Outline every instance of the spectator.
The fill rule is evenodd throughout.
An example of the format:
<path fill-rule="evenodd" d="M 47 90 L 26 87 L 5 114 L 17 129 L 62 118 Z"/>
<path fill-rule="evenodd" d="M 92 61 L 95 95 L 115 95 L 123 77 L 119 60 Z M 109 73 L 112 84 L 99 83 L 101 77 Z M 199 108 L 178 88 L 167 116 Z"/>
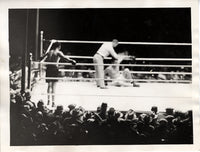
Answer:
<path fill-rule="evenodd" d="M 176 111 L 172 108 L 167 108 L 165 112 L 163 113 L 158 112 L 158 107 L 154 106 L 152 107 L 150 112 L 142 113 L 138 113 L 131 109 L 121 112 L 112 107 L 108 109 L 107 103 L 102 103 L 100 107 L 97 107 L 97 111 L 86 111 L 83 107 L 79 107 L 74 104 L 68 105 L 67 109 L 64 109 L 63 105 L 58 105 L 55 110 L 50 110 L 46 108 L 43 101 L 39 100 L 36 107 L 33 101 L 31 101 L 31 95 L 28 90 L 23 97 L 19 94 L 15 92 L 11 92 L 11 113 L 10 117 L 11 121 L 11 141 L 12 145 L 60 145 L 89 144 L 90 145 L 105 144 L 172 144 L 176 143 L 181 144 L 193 143 L 192 110 L 185 113 L 180 111 Z"/>

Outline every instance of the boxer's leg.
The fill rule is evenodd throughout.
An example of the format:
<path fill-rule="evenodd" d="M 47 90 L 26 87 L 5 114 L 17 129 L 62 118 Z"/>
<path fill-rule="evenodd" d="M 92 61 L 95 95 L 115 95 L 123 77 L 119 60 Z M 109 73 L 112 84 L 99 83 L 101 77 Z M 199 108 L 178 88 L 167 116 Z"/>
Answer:
<path fill-rule="evenodd" d="M 130 83 L 130 81 L 133 85 L 133 87 L 138 87 L 141 85 L 136 84 L 134 81 L 129 69 L 127 68 L 125 68 L 123 72 L 123 77 L 127 80 L 125 81 Z"/>
<path fill-rule="evenodd" d="M 55 94 L 54 96 L 56 88 L 56 83 L 58 82 L 52 82 L 52 107 L 56 106 L 55 105 Z"/>
<path fill-rule="evenodd" d="M 51 104 L 50 103 L 50 95 L 51 97 L 50 93 L 51 95 L 52 86 L 52 82 L 48 82 L 47 95 L 48 93 L 47 98 L 47 105 Z"/>

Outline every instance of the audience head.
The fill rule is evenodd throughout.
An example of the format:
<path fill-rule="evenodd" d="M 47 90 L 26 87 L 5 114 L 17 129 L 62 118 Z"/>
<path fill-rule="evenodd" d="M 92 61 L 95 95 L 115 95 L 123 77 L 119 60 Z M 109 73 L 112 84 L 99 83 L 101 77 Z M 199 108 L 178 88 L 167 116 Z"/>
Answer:
<path fill-rule="evenodd" d="M 192 110 L 188 110 L 190 111 L 187 111 L 186 116 L 187 117 L 191 119 L 192 119 Z"/>
<path fill-rule="evenodd" d="M 40 100 L 39 100 L 37 104 L 37 108 L 41 110 L 44 110 L 44 103 L 42 99 Z"/>
<path fill-rule="evenodd" d="M 43 120 L 43 113 L 40 111 L 38 111 L 35 115 L 35 120 L 38 122 L 42 122 Z"/>
<path fill-rule="evenodd" d="M 99 105 L 97 108 L 97 113 L 100 113 L 101 111 L 101 107 Z"/>
<path fill-rule="evenodd" d="M 24 95 L 26 100 L 30 100 L 31 98 L 31 92 L 32 91 L 28 90 L 24 93 L 26 94 Z"/>
<path fill-rule="evenodd" d="M 26 104 L 21 107 L 22 108 L 21 111 L 23 113 L 28 113 L 32 110 L 31 109 L 30 105 Z"/>
<path fill-rule="evenodd" d="M 44 133 L 48 131 L 48 128 L 46 124 L 45 123 L 41 123 L 38 127 L 38 128 L 40 131 L 40 132 Z"/>
<path fill-rule="evenodd" d="M 144 116 L 143 120 L 144 124 L 148 124 L 147 125 L 153 120 L 151 118 L 148 114 Z"/>
<path fill-rule="evenodd" d="M 88 119 L 92 117 L 92 112 L 88 111 L 86 112 L 85 112 L 84 116 L 87 120 Z"/>
<path fill-rule="evenodd" d="M 151 111 L 155 113 L 156 115 L 158 111 L 158 107 L 156 106 L 152 106 Z"/>
<path fill-rule="evenodd" d="M 83 114 L 83 113 L 77 108 L 73 109 L 71 112 L 72 118 L 79 118 L 84 115 Z"/>
<path fill-rule="evenodd" d="M 174 109 L 172 108 L 166 108 L 166 114 L 169 115 L 173 115 L 174 111 Z"/>
<path fill-rule="evenodd" d="M 132 120 L 136 119 L 136 114 L 134 110 L 130 109 L 129 109 L 125 115 L 125 119 L 128 120 Z"/>
<path fill-rule="evenodd" d="M 102 103 L 101 108 L 101 112 L 106 112 L 107 110 L 107 103 Z"/>
<path fill-rule="evenodd" d="M 115 111 L 115 115 L 116 119 L 119 119 L 119 117 L 122 121 L 123 113 L 119 111 Z"/>
<path fill-rule="evenodd" d="M 168 123 L 169 122 L 165 119 L 163 118 L 159 120 L 159 123 L 160 127 L 166 127 Z"/>
<path fill-rule="evenodd" d="M 185 113 L 182 112 L 178 110 L 177 109 L 174 113 L 174 115 L 177 119 L 177 117 L 181 118 L 185 118 Z"/>
<path fill-rule="evenodd" d="M 31 108 L 29 109 L 34 109 L 35 107 L 33 103 L 29 101 L 26 101 L 25 105 L 27 105 Z"/>
<path fill-rule="evenodd" d="M 74 109 L 75 109 L 76 105 L 75 104 L 72 104 L 68 105 L 68 107 L 70 111 Z"/>
<path fill-rule="evenodd" d="M 114 117 L 115 113 L 115 109 L 111 107 L 110 109 L 109 107 L 108 113 L 109 118 L 110 117 Z"/>
<path fill-rule="evenodd" d="M 167 115 L 165 118 L 167 121 L 171 123 L 174 118 L 174 116 L 172 115 Z"/>
<path fill-rule="evenodd" d="M 23 101 L 23 97 L 19 94 L 18 93 L 15 97 L 16 103 L 18 105 L 22 105 Z"/>
<path fill-rule="evenodd" d="M 61 115 L 63 112 L 63 106 L 62 105 L 58 105 L 56 108 L 54 113 L 57 115 Z"/>

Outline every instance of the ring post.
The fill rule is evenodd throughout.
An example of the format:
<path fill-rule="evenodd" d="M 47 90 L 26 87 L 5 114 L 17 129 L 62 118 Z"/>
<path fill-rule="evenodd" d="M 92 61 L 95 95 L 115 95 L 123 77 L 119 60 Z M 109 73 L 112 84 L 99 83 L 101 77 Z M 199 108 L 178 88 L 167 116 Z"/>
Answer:
<path fill-rule="evenodd" d="M 21 94 L 22 96 L 25 92 L 26 84 L 26 68 L 27 60 L 27 56 L 28 48 L 27 50 L 28 42 L 28 30 L 29 20 L 28 22 L 29 16 L 29 10 L 27 10 L 26 15 L 26 21 L 25 36 L 25 40 L 24 49 L 24 53 L 22 55 L 22 63 L 21 67 L 22 71 L 21 84 Z"/>
<path fill-rule="evenodd" d="M 40 32 L 40 57 L 44 56 L 43 55 L 43 33 L 45 32 L 41 31 Z"/>
<path fill-rule="evenodd" d="M 43 31 L 40 31 L 40 59 L 43 55 Z M 42 66 L 43 65 L 39 64 L 39 76 L 41 77 L 42 76 L 41 71 L 42 73 Z"/>
<path fill-rule="evenodd" d="M 39 54 L 38 50 L 38 46 L 39 32 L 39 9 L 37 9 L 36 12 L 36 26 L 35 39 L 35 60 L 38 60 L 39 59 L 39 55 L 37 54 Z"/>
<path fill-rule="evenodd" d="M 26 70 L 26 53 L 27 53 L 25 48 L 25 51 L 22 56 L 22 62 L 21 66 L 22 72 L 21 85 L 21 94 L 22 96 L 25 91 L 25 84 Z"/>
<path fill-rule="evenodd" d="M 32 53 L 29 54 L 28 67 L 28 84 L 27 89 L 30 89 L 31 83 L 31 72 L 32 58 Z"/>

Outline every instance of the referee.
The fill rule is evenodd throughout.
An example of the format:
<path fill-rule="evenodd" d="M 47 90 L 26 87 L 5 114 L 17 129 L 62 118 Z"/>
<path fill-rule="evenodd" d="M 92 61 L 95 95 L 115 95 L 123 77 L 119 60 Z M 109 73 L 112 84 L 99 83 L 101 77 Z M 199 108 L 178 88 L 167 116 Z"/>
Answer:
<path fill-rule="evenodd" d="M 104 78 L 104 65 L 103 67 L 104 62 L 103 62 L 105 57 L 108 57 L 110 54 L 114 59 L 118 60 L 118 56 L 114 49 L 118 45 L 118 41 L 117 39 L 113 39 L 112 42 L 107 42 L 103 43 L 94 56 L 93 59 L 94 64 L 96 64 L 95 66 L 95 70 L 96 74 L 95 72 L 96 83 L 97 87 L 100 87 L 100 89 L 107 89 L 106 85 L 105 87 Z"/>

